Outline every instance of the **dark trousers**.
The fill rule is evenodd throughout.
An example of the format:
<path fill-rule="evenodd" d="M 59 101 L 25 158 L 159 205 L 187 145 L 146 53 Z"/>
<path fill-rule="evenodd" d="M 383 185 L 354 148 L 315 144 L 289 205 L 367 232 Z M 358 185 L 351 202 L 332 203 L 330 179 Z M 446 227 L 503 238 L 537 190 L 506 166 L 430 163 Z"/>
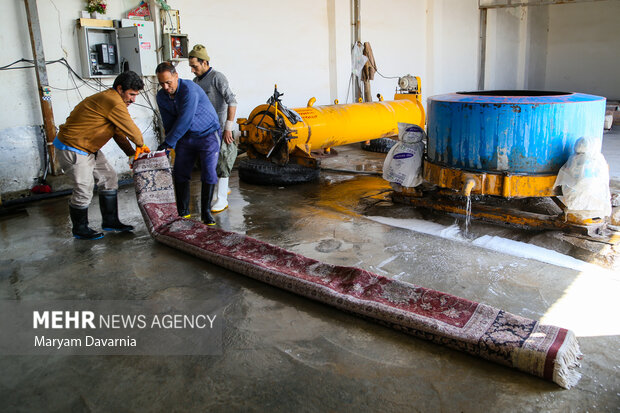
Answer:
<path fill-rule="evenodd" d="M 216 131 L 204 137 L 184 137 L 179 140 L 175 148 L 174 178 L 175 182 L 186 182 L 190 181 L 193 167 L 197 158 L 200 160 L 201 170 L 201 181 L 206 184 L 216 184 L 218 179 L 216 172 L 220 146 L 220 132 Z"/>

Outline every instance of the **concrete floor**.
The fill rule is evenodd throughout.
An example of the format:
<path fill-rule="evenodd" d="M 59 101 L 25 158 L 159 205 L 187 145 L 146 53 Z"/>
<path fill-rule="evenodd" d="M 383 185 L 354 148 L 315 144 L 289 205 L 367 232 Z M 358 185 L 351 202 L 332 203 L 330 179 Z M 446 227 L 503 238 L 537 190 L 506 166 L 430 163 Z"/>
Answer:
<path fill-rule="evenodd" d="M 567 391 L 550 382 L 405 335 L 214 266 L 153 241 L 147 233 L 130 186 L 119 191 L 122 217 L 137 228 L 134 234 L 113 234 L 93 243 L 71 239 L 66 196 L 25 205 L 23 211 L 0 217 L 0 299 L 127 300 L 173 297 L 202 300 L 217 297 L 223 302 L 224 334 L 222 356 L 0 356 L 0 411 L 211 411 L 302 412 L 339 411 L 424 412 L 571 412 L 620 411 L 620 332 L 618 296 L 620 281 L 619 271 L 584 264 L 577 270 L 517 256 L 510 250 L 500 252 L 482 248 L 465 239 L 440 237 L 369 220 L 364 214 L 410 220 L 422 219 L 450 227 L 456 219 L 385 202 L 359 201 L 386 188 L 385 182 L 375 176 L 323 171 L 320 182 L 285 188 L 252 186 L 238 181 L 236 170 L 231 178 L 230 208 L 217 216 L 218 225 L 329 263 L 354 266 L 495 306 L 514 313 L 575 330 L 584 354 L 579 385 Z M 475 236 L 493 235 L 570 253 L 579 252 L 551 233 L 534 233 L 473 223 Z M 324 167 L 354 170 L 381 170 L 381 155 L 360 151 L 356 145 L 340 148 L 340 156 L 323 160 Z M 101 224 L 96 198 L 90 211 L 92 226 Z M 193 182 L 193 212 L 197 211 L 199 182 Z"/>

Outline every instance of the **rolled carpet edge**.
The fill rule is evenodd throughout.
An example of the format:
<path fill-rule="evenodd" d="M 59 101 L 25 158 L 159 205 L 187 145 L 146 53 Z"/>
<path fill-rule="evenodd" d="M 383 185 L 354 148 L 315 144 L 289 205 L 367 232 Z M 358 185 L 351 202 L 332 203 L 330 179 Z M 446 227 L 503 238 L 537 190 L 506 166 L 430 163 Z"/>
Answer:
<path fill-rule="evenodd" d="M 577 369 L 582 355 L 574 333 L 566 329 L 547 325 L 480 303 L 378 275 L 358 268 L 330 265 L 286 250 L 241 234 L 207 226 L 199 222 L 178 217 L 170 168 L 165 153 L 157 152 L 134 161 L 135 182 L 138 204 L 150 234 L 156 241 L 183 251 L 217 265 L 294 293 L 378 322 L 409 334 L 550 380 L 567 389 L 576 386 L 581 376 Z"/>

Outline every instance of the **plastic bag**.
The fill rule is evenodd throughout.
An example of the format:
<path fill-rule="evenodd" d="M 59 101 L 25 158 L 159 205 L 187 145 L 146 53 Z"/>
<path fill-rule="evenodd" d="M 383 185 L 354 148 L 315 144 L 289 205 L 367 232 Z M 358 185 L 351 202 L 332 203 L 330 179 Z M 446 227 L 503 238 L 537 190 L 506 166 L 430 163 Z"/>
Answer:
<path fill-rule="evenodd" d="M 359 80 L 361 77 L 361 73 L 364 66 L 369 59 L 363 55 L 363 49 L 362 45 L 358 42 L 353 47 L 351 56 L 352 60 L 352 72 Z"/>
<path fill-rule="evenodd" d="M 563 195 L 558 197 L 564 204 L 569 212 L 583 219 L 607 217 L 611 215 L 611 198 L 609 186 L 609 167 L 600 150 L 601 145 L 599 141 L 594 139 L 580 138 L 575 144 L 574 153 L 560 169 L 554 187 L 561 187 Z"/>
<path fill-rule="evenodd" d="M 399 141 L 389 151 L 384 162 L 383 173 L 383 178 L 393 184 L 397 184 L 406 187 L 415 187 L 419 185 L 423 182 L 422 173 L 425 131 L 419 126 L 414 124 L 402 123 L 398 123 L 399 135 Z"/>

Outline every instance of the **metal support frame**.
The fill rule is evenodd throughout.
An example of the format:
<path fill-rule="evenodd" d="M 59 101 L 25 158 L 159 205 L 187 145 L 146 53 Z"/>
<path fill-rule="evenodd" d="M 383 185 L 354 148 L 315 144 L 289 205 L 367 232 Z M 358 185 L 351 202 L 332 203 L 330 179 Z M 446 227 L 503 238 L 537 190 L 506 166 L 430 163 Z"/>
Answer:
<path fill-rule="evenodd" d="M 484 90 L 485 84 L 486 56 L 486 43 L 487 21 L 487 8 L 480 8 L 479 27 L 479 71 L 478 86 L 478 90 Z"/>
<path fill-rule="evenodd" d="M 560 4 L 566 4 L 585 3 L 599 1 L 607 1 L 605 0 L 569 0 L 571 1 L 563 0 L 479 0 L 479 9 L 498 8 L 505 8 L 525 6 L 540 6 Z"/>
<path fill-rule="evenodd" d="M 49 90 L 49 83 L 46 68 L 45 58 L 36 0 L 24 0 L 26 9 L 29 30 L 38 88 L 39 97 L 46 139 L 46 151 L 49 155 L 49 169 L 52 175 L 57 175 L 61 169 L 58 166 L 53 148 L 53 144 L 56 134 L 51 98 L 45 90 Z"/>
<path fill-rule="evenodd" d="M 351 0 L 351 39 L 352 37 L 351 50 L 358 42 L 361 43 L 361 14 L 360 10 L 361 4 L 361 0 Z M 358 102 L 362 97 L 362 92 L 360 86 L 360 79 L 354 76 L 353 77 L 353 90 L 354 102 Z"/>
<path fill-rule="evenodd" d="M 472 219 L 490 223 L 531 230 L 557 230 L 589 236 L 596 236 L 605 233 L 606 223 L 604 219 L 592 219 L 585 222 L 579 222 L 570 214 L 563 213 L 549 215 L 525 211 L 509 207 L 488 205 L 476 203 L 469 213 Z M 427 192 L 423 191 L 417 191 L 410 194 L 403 192 L 394 191 L 391 197 L 394 202 L 411 205 L 426 209 L 464 216 L 468 214 L 463 197 L 453 196 L 442 191 Z"/>

